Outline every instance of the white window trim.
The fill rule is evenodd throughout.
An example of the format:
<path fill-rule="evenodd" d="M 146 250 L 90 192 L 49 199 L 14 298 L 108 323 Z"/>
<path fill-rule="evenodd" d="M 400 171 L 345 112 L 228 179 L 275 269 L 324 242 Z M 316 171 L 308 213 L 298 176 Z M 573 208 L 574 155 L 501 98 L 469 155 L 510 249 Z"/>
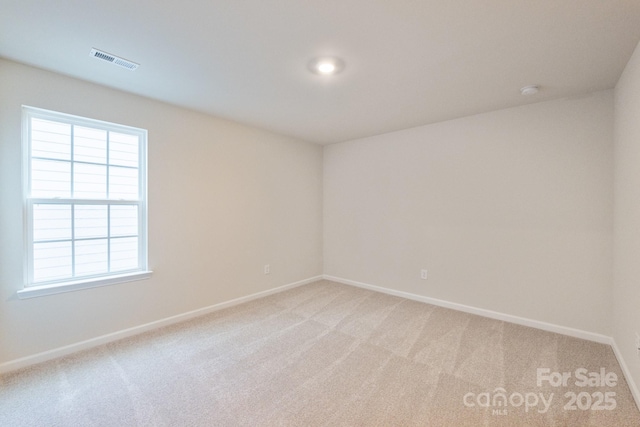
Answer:
<path fill-rule="evenodd" d="M 147 131 L 143 129 L 46 110 L 23 105 L 22 112 L 23 188 L 24 236 L 25 240 L 24 263 L 24 275 L 25 281 L 22 289 L 17 292 L 17 296 L 21 299 L 61 293 L 127 282 L 148 279 L 153 272 L 148 269 L 147 184 Z M 32 216 L 33 212 L 32 205 L 42 199 L 30 198 L 31 170 L 31 139 L 29 122 L 33 117 L 56 121 L 67 120 L 74 125 L 85 126 L 95 128 L 102 126 L 111 131 L 120 131 L 126 133 L 135 133 L 140 136 L 139 157 L 139 200 L 135 203 L 139 209 L 139 228 L 138 237 L 140 242 L 138 255 L 140 268 L 135 270 L 102 275 L 77 278 L 42 284 L 33 284 L 32 275 L 33 238 L 32 234 L 33 222 Z M 74 202 L 83 202 L 91 203 L 96 201 L 75 199 Z M 49 203 L 57 203 L 57 199 L 47 199 Z M 118 200 L 114 200 L 109 203 L 118 204 Z"/>
<path fill-rule="evenodd" d="M 151 277 L 153 271 L 139 271 L 132 273 L 116 275 L 111 275 L 106 277 L 92 278 L 58 283 L 38 286 L 29 286 L 17 292 L 19 298 L 23 299 L 74 291 L 134 281 L 147 279 Z"/>

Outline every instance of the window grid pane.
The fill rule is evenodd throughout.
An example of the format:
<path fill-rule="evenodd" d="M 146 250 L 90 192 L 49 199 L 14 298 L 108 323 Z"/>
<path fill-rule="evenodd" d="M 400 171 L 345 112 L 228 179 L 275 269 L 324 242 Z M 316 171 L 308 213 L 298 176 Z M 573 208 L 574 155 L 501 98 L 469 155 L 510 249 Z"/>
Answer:
<path fill-rule="evenodd" d="M 53 159 L 66 160 L 70 160 L 71 146 L 71 125 L 34 118 L 31 124 L 31 156 Z"/>
<path fill-rule="evenodd" d="M 47 242 L 43 243 L 34 243 L 34 251 L 33 258 L 34 268 L 34 281 L 39 282 L 61 279 L 71 277 L 72 273 L 72 255 L 71 242 L 54 242 L 50 243 Z"/>
<path fill-rule="evenodd" d="M 75 272 L 77 277 L 105 273 L 109 272 L 108 261 L 108 239 L 95 239 L 93 240 L 84 240 L 75 242 L 75 251 L 74 255 L 75 267 Z"/>
<path fill-rule="evenodd" d="M 117 206 L 112 206 L 110 210 L 110 224 L 111 236 L 115 237 L 136 236 L 138 235 L 138 206 L 120 205 Z"/>
<path fill-rule="evenodd" d="M 33 238 L 34 242 L 52 241 L 61 240 L 70 240 L 72 236 L 71 227 L 72 222 L 71 213 L 71 205 L 59 205 L 35 204 L 33 207 Z"/>
<path fill-rule="evenodd" d="M 138 180 L 138 169 L 113 166 L 109 167 L 109 198 L 112 199 L 133 200 L 137 200 L 139 196 L 138 193 L 139 189 Z"/>
<path fill-rule="evenodd" d="M 120 271 L 129 270 L 137 268 L 138 262 L 138 237 L 131 237 L 129 238 L 117 238 L 111 240 L 111 252 L 110 250 L 111 268 L 112 271 Z"/>
<path fill-rule="evenodd" d="M 74 214 L 74 235 L 76 239 L 97 238 L 104 238 L 108 237 L 108 206 L 100 205 L 75 205 Z"/>
<path fill-rule="evenodd" d="M 95 199 L 106 199 L 107 181 L 106 166 L 80 163 L 74 163 L 74 180 L 73 184 L 74 188 L 74 198 Z"/>
<path fill-rule="evenodd" d="M 71 192 L 71 163 L 66 161 L 50 160 L 32 159 L 31 164 L 31 193 L 32 197 L 38 197 L 53 198 L 57 197 L 64 198 L 69 197 Z"/>
<path fill-rule="evenodd" d="M 139 140 L 137 136 L 111 132 L 109 139 L 109 158 L 110 164 L 115 165 L 138 168 L 139 144 Z"/>
<path fill-rule="evenodd" d="M 140 188 L 140 169 L 141 139 L 139 135 L 92 127 L 82 118 L 83 125 L 75 124 L 67 116 L 60 122 L 28 115 L 29 133 L 29 197 L 39 201 L 27 204 L 29 210 L 31 243 L 29 251 L 31 269 L 31 283 L 36 284 L 73 280 L 84 277 L 108 276 L 112 274 L 138 270 L 145 267 L 141 262 L 142 240 L 139 227 L 141 223 Z M 92 200 L 91 204 L 77 203 L 73 199 Z M 119 200 L 114 205 L 110 200 Z"/>
<path fill-rule="evenodd" d="M 103 130 L 89 128 L 78 126 L 74 126 L 74 161 L 80 161 L 92 163 L 107 164 L 107 132 Z"/>

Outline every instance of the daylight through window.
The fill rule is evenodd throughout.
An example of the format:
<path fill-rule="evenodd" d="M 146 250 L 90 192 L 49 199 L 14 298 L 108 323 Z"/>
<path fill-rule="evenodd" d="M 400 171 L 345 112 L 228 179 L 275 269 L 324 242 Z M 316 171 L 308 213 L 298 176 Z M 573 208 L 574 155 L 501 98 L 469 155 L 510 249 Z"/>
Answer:
<path fill-rule="evenodd" d="M 26 175 L 26 192 L 28 260 L 28 286 L 61 283 L 108 277 L 146 270 L 146 130 L 107 123 L 28 107 L 24 107 Z"/>

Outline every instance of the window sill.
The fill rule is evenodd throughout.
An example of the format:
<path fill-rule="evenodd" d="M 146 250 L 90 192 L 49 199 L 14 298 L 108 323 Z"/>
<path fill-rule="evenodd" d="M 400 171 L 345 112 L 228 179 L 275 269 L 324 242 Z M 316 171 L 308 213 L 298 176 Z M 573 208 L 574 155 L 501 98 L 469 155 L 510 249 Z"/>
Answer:
<path fill-rule="evenodd" d="M 20 299 L 24 299 L 67 292 L 115 284 L 127 282 L 147 279 L 151 277 L 153 271 L 142 271 L 114 276 L 99 278 L 82 280 L 39 286 L 30 286 L 18 291 L 17 294 Z"/>

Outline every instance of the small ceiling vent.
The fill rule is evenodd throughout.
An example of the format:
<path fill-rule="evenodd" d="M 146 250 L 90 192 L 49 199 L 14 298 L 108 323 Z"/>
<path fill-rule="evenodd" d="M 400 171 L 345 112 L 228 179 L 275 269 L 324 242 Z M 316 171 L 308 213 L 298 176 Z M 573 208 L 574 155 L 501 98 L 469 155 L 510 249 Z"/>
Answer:
<path fill-rule="evenodd" d="M 138 68 L 139 64 L 133 62 L 99 50 L 92 48 L 90 54 L 92 57 L 106 61 L 132 71 L 136 70 Z"/>

